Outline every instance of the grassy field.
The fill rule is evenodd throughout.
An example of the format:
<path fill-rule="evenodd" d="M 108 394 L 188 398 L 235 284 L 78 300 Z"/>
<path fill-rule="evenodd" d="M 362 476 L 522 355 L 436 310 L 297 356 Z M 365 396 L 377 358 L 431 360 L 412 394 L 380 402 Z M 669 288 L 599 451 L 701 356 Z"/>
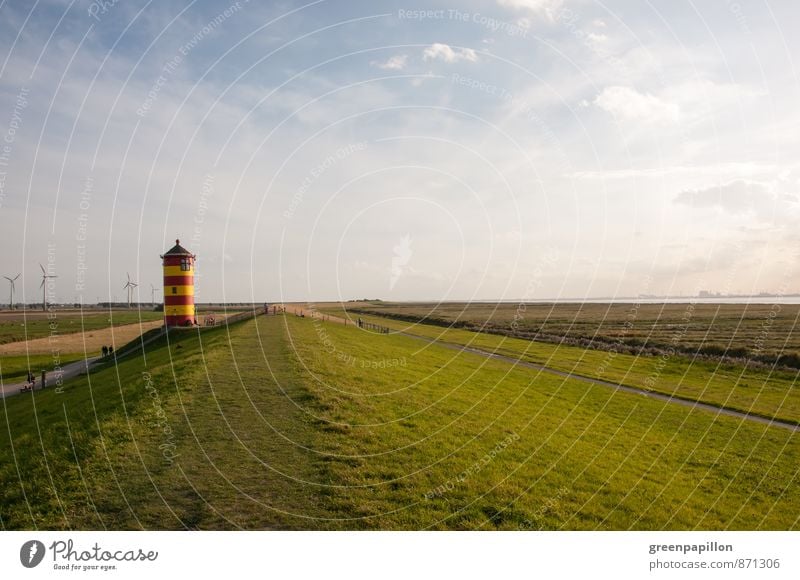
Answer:
<path fill-rule="evenodd" d="M 51 323 L 55 323 L 57 332 L 62 335 L 138 323 L 142 321 L 155 321 L 163 318 L 163 313 L 146 310 L 139 311 L 135 310 L 93 311 L 85 311 L 82 316 L 80 311 L 73 310 L 55 311 L 55 318 L 48 318 L 48 313 L 37 311 L 28 311 L 24 312 L 17 311 L 0 313 L 0 344 L 4 344 L 42 338 L 50 336 L 52 330 Z"/>
<path fill-rule="evenodd" d="M 654 391 L 690 400 L 699 401 L 740 411 L 800 424 L 800 370 L 774 370 L 734 363 L 674 356 L 639 356 L 507 337 L 494 334 L 404 322 L 377 316 L 359 315 L 365 320 L 387 326 L 393 330 L 504 355 L 524 361 L 546 366 L 552 369 Z M 340 316 L 347 316 L 346 312 L 336 305 L 322 306 L 321 311 Z"/>
<path fill-rule="evenodd" d="M 63 393 L 48 391 L 6 400 L 0 438 L 0 521 L 4 528 L 89 528 L 463 529 L 798 529 L 800 525 L 800 440 L 793 433 L 536 372 L 396 335 L 373 335 L 355 328 L 289 316 L 269 317 L 200 333 L 174 333 L 146 353 L 73 382 Z"/>
<path fill-rule="evenodd" d="M 308 527 L 308 519 L 324 515 L 313 456 L 306 452 L 311 432 L 307 418 L 291 401 L 301 397 L 290 369 L 280 326 L 272 320 L 258 328 L 262 337 L 271 347 L 263 357 L 253 322 L 233 327 L 230 341 L 225 327 L 209 330 L 175 332 L 149 349 L 145 357 L 133 356 L 70 383 L 61 394 L 51 390 L 5 400 L 0 450 L 3 460 L 0 475 L 0 518 L 3 528 L 108 529 L 247 529 Z"/>
<path fill-rule="evenodd" d="M 752 359 L 800 368 L 800 334 L 797 330 L 800 319 L 800 305 L 744 304 L 593 304 L 547 303 L 527 304 L 505 303 L 427 303 L 354 302 L 345 304 L 352 311 L 392 316 L 406 320 L 476 330 L 480 329 L 525 338 L 536 338 L 552 342 L 567 338 L 578 346 L 600 348 L 614 347 L 632 352 L 642 348 L 657 350 L 672 348 L 690 355 L 723 356 Z"/>

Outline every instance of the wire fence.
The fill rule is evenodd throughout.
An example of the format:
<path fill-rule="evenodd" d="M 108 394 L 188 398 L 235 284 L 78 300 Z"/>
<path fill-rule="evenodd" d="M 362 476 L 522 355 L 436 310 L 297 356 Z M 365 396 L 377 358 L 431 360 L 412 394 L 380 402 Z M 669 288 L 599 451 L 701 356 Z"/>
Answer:
<path fill-rule="evenodd" d="M 298 309 L 293 312 L 296 317 L 305 318 L 307 317 L 324 321 L 332 320 L 345 326 L 354 325 L 359 328 L 371 331 L 380 334 L 390 334 L 390 328 L 366 321 L 360 318 L 355 319 L 343 318 L 334 316 L 333 318 L 329 315 L 320 312 L 313 309 L 305 310 Z"/>
<path fill-rule="evenodd" d="M 218 316 L 212 312 L 208 312 L 204 314 L 201 326 L 217 326 L 225 324 L 229 324 L 252 318 L 261 315 L 276 315 L 285 313 L 285 308 L 278 306 L 266 306 L 252 309 L 229 315 L 223 318 Z"/>
<path fill-rule="evenodd" d="M 389 328 L 384 326 L 364 321 L 360 318 L 356 320 L 357 327 L 368 330 L 382 334 L 388 334 L 390 330 Z"/>

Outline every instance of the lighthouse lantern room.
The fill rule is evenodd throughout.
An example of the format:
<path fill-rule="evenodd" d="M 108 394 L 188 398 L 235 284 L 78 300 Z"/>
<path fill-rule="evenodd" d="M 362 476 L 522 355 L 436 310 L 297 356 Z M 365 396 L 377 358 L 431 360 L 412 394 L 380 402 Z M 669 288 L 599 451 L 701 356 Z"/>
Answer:
<path fill-rule="evenodd" d="M 180 240 L 176 239 L 176 245 L 161 256 L 163 265 L 164 313 L 165 325 L 168 327 L 196 325 L 194 298 L 194 265 L 196 256 L 192 254 L 180 245 Z"/>

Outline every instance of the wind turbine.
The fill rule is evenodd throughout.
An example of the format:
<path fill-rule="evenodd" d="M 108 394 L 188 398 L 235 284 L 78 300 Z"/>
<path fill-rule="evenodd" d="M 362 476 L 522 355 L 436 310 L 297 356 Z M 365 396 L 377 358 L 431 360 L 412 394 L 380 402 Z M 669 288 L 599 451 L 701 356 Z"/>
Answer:
<path fill-rule="evenodd" d="M 154 309 L 155 305 L 155 292 L 156 290 L 160 290 L 160 288 L 156 288 L 151 284 L 150 283 L 151 289 L 151 305 Z"/>
<path fill-rule="evenodd" d="M 43 311 L 47 311 L 46 290 L 46 280 L 49 278 L 56 278 L 56 275 L 48 275 L 45 269 L 40 262 L 40 268 L 42 271 L 42 281 L 40 287 L 43 291 Z"/>
<path fill-rule="evenodd" d="M 127 289 L 128 297 L 128 308 L 132 307 L 131 306 L 133 289 L 139 285 L 131 280 L 129 273 L 126 273 L 127 277 L 127 283 L 123 287 L 123 289 Z"/>
<path fill-rule="evenodd" d="M 12 311 L 14 308 L 14 300 L 15 280 L 17 280 L 21 274 L 17 274 L 13 279 L 7 276 L 3 276 L 10 282 L 10 296 L 9 307 Z"/>

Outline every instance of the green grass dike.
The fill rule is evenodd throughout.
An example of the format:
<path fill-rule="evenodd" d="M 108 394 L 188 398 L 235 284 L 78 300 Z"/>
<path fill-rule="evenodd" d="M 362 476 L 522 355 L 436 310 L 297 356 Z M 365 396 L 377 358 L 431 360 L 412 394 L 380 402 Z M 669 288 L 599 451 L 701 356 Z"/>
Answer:
<path fill-rule="evenodd" d="M 473 348 L 544 366 L 556 370 L 656 392 L 691 401 L 697 401 L 759 416 L 800 425 L 800 371 L 750 367 L 746 365 L 690 358 L 685 356 L 640 356 L 528 340 L 474 331 L 403 322 L 378 316 L 350 314 L 370 322 L 386 326 L 394 330 L 446 343 Z M 348 316 L 342 309 L 327 308 L 323 311 L 336 316 Z"/>
<path fill-rule="evenodd" d="M 295 380 L 282 328 L 276 319 L 241 324 L 202 331 L 177 331 L 149 346 L 145 355 L 135 354 L 68 383 L 61 394 L 52 389 L 5 400 L 0 438 L 0 521 L 5 529 L 224 529 L 305 528 L 318 526 L 315 519 L 326 515 L 319 497 L 320 462 L 306 451 L 314 434 L 310 423 L 291 399 L 302 398 L 302 386 Z"/>
<path fill-rule="evenodd" d="M 497 530 L 617 529 L 800 529 L 800 438 L 790 431 L 608 389 L 429 344 L 405 336 L 372 334 L 356 327 L 280 315 L 204 332 L 176 332 L 147 350 L 69 384 L 63 393 L 48 391 L 6 400 L 0 445 L 2 486 L 0 509 L 3 528 L 216 529 L 468 529 Z"/>

